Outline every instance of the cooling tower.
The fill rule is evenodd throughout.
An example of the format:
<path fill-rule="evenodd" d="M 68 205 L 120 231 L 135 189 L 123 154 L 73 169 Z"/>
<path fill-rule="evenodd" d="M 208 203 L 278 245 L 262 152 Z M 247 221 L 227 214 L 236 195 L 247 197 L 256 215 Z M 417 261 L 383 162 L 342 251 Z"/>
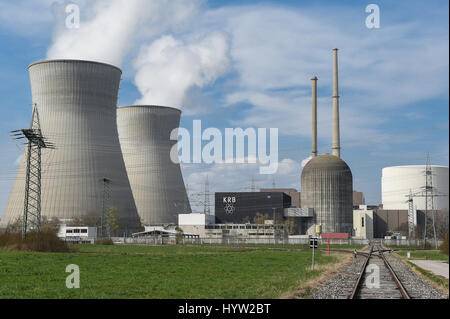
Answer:
<path fill-rule="evenodd" d="M 181 172 L 180 165 L 172 162 L 170 158 L 170 150 L 177 140 L 170 140 L 171 131 L 179 126 L 181 110 L 169 107 L 149 105 L 119 106 L 117 121 L 118 125 L 119 137 L 127 171 L 139 215 L 144 225 L 154 225 L 171 223 L 176 224 L 180 213 L 191 213 L 191 210 Z"/>
<path fill-rule="evenodd" d="M 127 175 L 119 143 L 116 121 L 116 110 L 121 70 L 113 66 L 101 63 L 76 60 L 50 60 L 32 63 L 29 68 L 33 104 L 38 108 L 42 133 L 50 141 L 55 144 L 56 150 L 44 149 L 42 155 L 42 217 L 68 220 L 89 216 L 90 223 L 97 223 L 101 215 L 104 206 L 108 208 L 112 206 L 117 208 L 116 216 L 118 220 L 118 233 L 130 232 L 137 228 L 138 216 Z M 24 155 L 2 219 L 3 227 L 21 217 L 23 213 L 26 158 Z"/>

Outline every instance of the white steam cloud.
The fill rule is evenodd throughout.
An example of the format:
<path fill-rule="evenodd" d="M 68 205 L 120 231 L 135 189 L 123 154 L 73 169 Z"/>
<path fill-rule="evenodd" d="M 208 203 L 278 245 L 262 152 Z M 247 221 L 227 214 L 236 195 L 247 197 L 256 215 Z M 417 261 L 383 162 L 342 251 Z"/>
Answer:
<path fill-rule="evenodd" d="M 178 31 L 186 27 L 199 11 L 203 1 L 199 0 L 98 0 L 80 3 L 80 28 L 68 28 L 65 20 L 67 15 L 65 12 L 68 2 L 56 4 L 54 10 L 59 21 L 55 29 L 53 42 L 47 52 L 47 59 L 83 59 L 104 62 L 120 66 L 126 54 L 135 46 L 138 39 L 155 36 L 167 31 Z"/>
<path fill-rule="evenodd" d="M 142 96 L 135 104 L 152 104 L 165 105 L 180 108 L 189 89 L 195 87 L 201 88 L 212 83 L 219 77 L 226 73 L 230 64 L 228 38 L 222 32 L 213 32 L 200 39 L 187 43 L 170 36 L 164 36 L 148 45 L 144 45 L 134 63 L 134 67 L 136 70 L 135 83 Z"/>
<path fill-rule="evenodd" d="M 79 27 L 67 27 L 71 21 L 67 10 L 72 3 L 67 1 L 56 3 L 53 8 L 57 21 L 53 41 L 47 52 L 47 59 L 82 59 L 109 63 L 120 67 L 127 53 L 140 47 L 139 53 L 133 63 L 135 73 L 135 83 L 142 96 L 136 103 L 166 105 L 180 108 L 191 89 L 195 90 L 212 83 L 227 71 L 230 64 L 228 38 L 221 32 L 212 32 L 199 38 L 187 37 L 176 39 L 174 35 L 160 36 L 165 33 L 175 34 L 188 31 L 194 20 L 200 13 L 205 0 L 101 0 L 89 1 L 79 0 L 77 5 L 79 10 Z"/>

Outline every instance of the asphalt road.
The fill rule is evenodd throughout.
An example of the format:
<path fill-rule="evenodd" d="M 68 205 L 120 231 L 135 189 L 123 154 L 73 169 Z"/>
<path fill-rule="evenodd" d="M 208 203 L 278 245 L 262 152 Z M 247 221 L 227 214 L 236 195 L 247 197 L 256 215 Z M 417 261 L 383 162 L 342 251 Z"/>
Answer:
<path fill-rule="evenodd" d="M 420 267 L 426 270 L 428 270 L 432 272 L 437 275 L 445 277 L 447 279 L 449 279 L 449 264 L 442 261 L 434 260 L 408 260 Z"/>

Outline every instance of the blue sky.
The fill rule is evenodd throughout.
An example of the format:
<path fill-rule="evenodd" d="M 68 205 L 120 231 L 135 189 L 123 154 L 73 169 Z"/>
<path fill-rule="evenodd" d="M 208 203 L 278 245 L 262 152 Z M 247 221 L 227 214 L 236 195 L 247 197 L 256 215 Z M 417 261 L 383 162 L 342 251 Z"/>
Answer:
<path fill-rule="evenodd" d="M 194 1 L 178 0 L 154 5 L 155 1 L 145 1 L 139 6 L 124 4 L 107 12 L 107 31 L 99 28 L 104 0 L 71 2 L 80 5 L 81 27 L 79 32 L 63 30 L 54 12 L 70 2 L 45 0 L 0 1 L 0 138 L 0 213 L 4 209 L 17 169 L 16 161 L 24 149 L 8 136 L 8 131 L 29 126 L 31 100 L 27 67 L 32 61 L 60 57 L 93 59 L 118 65 L 124 70 L 119 105 L 129 105 L 141 100 L 150 103 L 173 103 L 184 110 L 181 126 L 191 129 L 193 119 L 201 119 L 203 127 L 279 127 L 280 169 L 274 176 L 258 175 L 257 165 L 183 165 L 183 174 L 191 192 L 201 191 L 203 181 L 208 173 L 212 191 L 248 190 L 253 176 L 256 186 L 269 187 L 275 180 L 276 186 L 300 188 L 301 162 L 310 155 L 311 116 L 310 77 L 318 75 L 319 115 L 319 153 L 331 152 L 331 98 L 332 48 L 339 47 L 341 127 L 342 156 L 352 169 L 355 189 L 364 191 L 368 203 L 375 204 L 381 202 L 381 168 L 393 165 L 421 164 L 425 162 L 426 152 L 430 152 L 433 164 L 449 165 L 448 42 L 448 1 L 338 1 L 269 1 Z M 367 29 L 365 7 L 370 3 L 380 5 L 380 29 Z M 175 69 L 184 73 L 189 80 L 175 90 L 164 79 L 170 79 Z M 212 54 L 211 64 L 197 65 L 196 57 L 189 54 L 193 49 L 200 54 Z M 169 49 L 170 61 L 154 52 L 159 45 Z"/>

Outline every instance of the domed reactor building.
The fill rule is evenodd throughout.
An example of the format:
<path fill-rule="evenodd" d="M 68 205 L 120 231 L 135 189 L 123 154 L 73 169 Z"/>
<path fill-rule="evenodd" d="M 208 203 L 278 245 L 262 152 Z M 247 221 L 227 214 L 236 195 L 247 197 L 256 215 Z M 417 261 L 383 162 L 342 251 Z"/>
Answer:
<path fill-rule="evenodd" d="M 124 157 L 125 164 L 139 216 L 144 225 L 165 225 L 178 223 L 178 214 L 184 214 L 191 213 L 191 210 L 179 163 L 171 162 L 170 153 L 177 140 L 170 140 L 171 132 L 179 127 L 181 111 L 176 108 L 152 105 L 134 105 L 118 107 L 118 118 L 117 122 L 120 142 Z"/>
<path fill-rule="evenodd" d="M 347 233 L 351 234 L 353 226 L 353 183 L 352 173 L 345 161 L 340 158 L 339 106 L 337 54 L 337 49 L 333 49 L 334 54 L 333 73 L 333 103 L 332 126 L 333 133 L 332 148 L 332 154 L 317 155 L 317 77 L 312 78 L 312 158 L 303 168 L 301 176 L 301 199 L 302 207 L 310 208 L 314 208 L 314 216 L 307 226 L 308 230 L 308 234 L 316 234 L 316 226 L 321 226 L 321 233 Z"/>
<path fill-rule="evenodd" d="M 119 87 L 122 72 L 118 67 L 102 63 L 78 60 L 48 60 L 32 63 L 29 68 L 33 106 L 38 109 L 41 131 L 48 141 L 55 145 L 55 149 L 46 149 L 42 150 L 41 207 L 41 217 L 68 222 L 80 218 L 88 218 L 91 227 L 98 222 L 105 210 L 116 207 L 117 234 L 132 233 L 139 225 L 139 220 L 120 147 L 116 122 L 116 112 Z M 26 156 L 23 157 L 2 218 L 0 227 L 5 227 L 23 217 L 24 210 Z"/>

